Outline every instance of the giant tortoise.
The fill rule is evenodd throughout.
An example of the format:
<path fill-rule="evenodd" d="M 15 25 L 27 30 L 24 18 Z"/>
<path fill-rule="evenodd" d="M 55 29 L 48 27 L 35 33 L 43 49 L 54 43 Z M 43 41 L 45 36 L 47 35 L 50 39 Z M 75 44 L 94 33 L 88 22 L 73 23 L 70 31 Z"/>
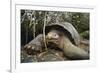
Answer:
<path fill-rule="evenodd" d="M 67 57 L 71 59 L 76 59 L 74 60 L 80 59 L 78 60 L 83 59 L 89 59 L 89 53 L 83 49 L 78 47 L 78 46 L 80 43 L 80 35 L 79 34 L 72 24 L 67 22 L 62 22 L 58 23 L 55 23 L 49 24 L 45 27 L 46 37 L 47 42 L 50 43 L 56 44 L 56 46 L 62 50 L 63 50 L 63 51 L 66 56 Z"/>

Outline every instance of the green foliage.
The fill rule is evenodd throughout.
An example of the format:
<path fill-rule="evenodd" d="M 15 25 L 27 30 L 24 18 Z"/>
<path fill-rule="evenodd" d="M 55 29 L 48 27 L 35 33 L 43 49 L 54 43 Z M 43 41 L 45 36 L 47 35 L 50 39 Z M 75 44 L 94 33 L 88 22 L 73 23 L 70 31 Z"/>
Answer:
<path fill-rule="evenodd" d="M 83 38 L 88 39 L 89 39 L 89 31 L 87 31 L 89 30 L 85 31 L 80 34 Z"/>

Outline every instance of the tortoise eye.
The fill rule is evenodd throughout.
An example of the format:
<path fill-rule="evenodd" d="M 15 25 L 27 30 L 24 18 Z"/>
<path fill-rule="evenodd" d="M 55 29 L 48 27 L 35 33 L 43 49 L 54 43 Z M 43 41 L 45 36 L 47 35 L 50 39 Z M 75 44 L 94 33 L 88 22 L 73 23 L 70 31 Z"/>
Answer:
<path fill-rule="evenodd" d="M 54 37 L 56 38 L 60 37 L 56 34 L 54 34 Z"/>
<path fill-rule="evenodd" d="M 54 36 L 57 36 L 55 33 Z"/>

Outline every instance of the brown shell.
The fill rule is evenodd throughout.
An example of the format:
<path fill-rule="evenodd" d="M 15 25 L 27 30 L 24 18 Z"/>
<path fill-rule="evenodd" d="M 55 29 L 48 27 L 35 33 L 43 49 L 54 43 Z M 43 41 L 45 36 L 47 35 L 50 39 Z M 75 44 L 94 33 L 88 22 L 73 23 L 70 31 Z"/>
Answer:
<path fill-rule="evenodd" d="M 46 35 L 50 30 L 55 29 L 59 31 L 63 31 L 65 34 L 66 35 L 68 36 L 72 43 L 75 43 L 73 44 L 78 45 L 80 42 L 80 36 L 78 32 L 71 23 L 66 22 L 62 22 L 60 23 L 56 23 L 48 24 L 45 28 Z"/>

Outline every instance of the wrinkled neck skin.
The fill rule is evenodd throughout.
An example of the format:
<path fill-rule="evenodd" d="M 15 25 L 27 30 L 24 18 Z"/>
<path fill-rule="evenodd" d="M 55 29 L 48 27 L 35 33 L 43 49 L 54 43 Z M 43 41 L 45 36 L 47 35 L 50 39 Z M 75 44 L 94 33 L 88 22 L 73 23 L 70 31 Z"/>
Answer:
<path fill-rule="evenodd" d="M 65 36 L 62 36 L 60 40 L 59 47 L 62 49 L 66 47 L 69 47 L 71 44 L 72 46 L 72 44 L 69 39 Z"/>
<path fill-rule="evenodd" d="M 60 42 L 58 46 L 60 47 L 58 48 L 61 48 L 64 52 L 64 54 L 68 57 L 72 59 L 89 59 L 89 54 L 84 50 L 72 44 L 69 39 L 65 36 L 60 37 L 63 39 L 60 39 Z"/>

